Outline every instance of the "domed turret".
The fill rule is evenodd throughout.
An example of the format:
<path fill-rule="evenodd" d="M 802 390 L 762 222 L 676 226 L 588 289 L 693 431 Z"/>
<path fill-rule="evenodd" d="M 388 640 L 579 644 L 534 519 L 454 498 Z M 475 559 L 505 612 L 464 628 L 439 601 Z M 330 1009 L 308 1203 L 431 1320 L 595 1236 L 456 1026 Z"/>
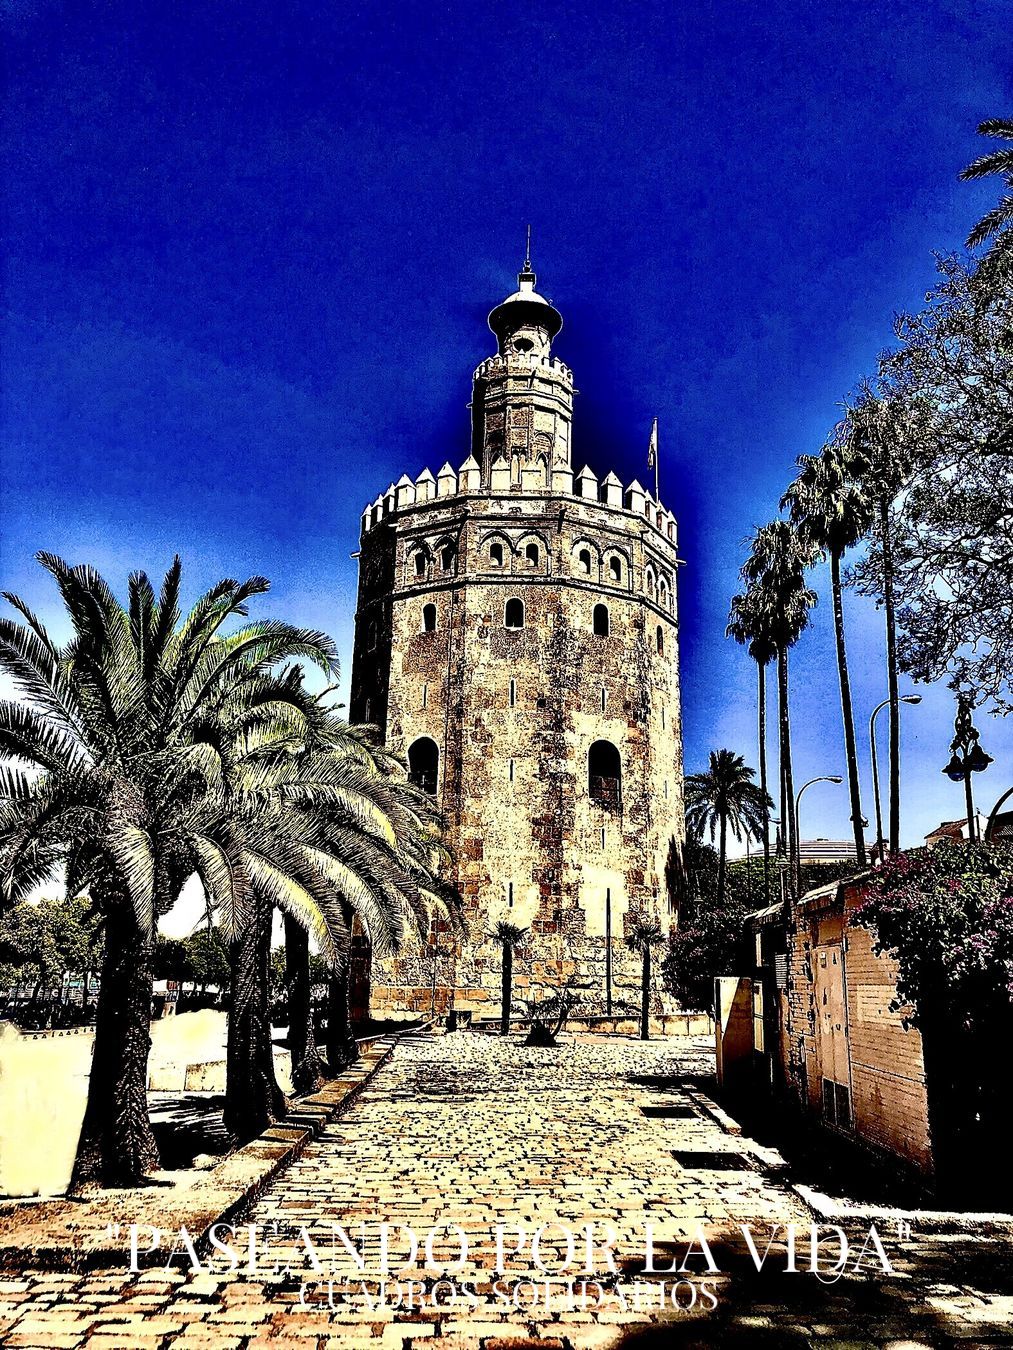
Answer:
<path fill-rule="evenodd" d="M 531 267 L 530 257 L 526 257 L 522 271 L 518 275 L 518 289 L 492 310 L 488 318 L 489 327 L 498 339 L 500 355 L 512 352 L 547 355 L 550 342 L 560 331 L 563 323 L 562 316 L 550 303 L 534 290 L 537 278 Z"/>
<path fill-rule="evenodd" d="M 551 343 L 562 327 L 562 315 L 534 289 L 537 278 L 530 264 L 530 240 L 522 271 L 518 274 L 518 289 L 490 312 L 488 324 L 498 340 L 498 354 L 485 360 L 476 370 L 472 404 L 472 452 L 481 467 L 483 485 L 489 484 L 493 464 L 501 457 L 508 463 L 512 482 L 519 483 L 524 465 L 540 465 L 547 479 L 553 468 L 570 466 L 570 429 L 572 418 L 573 387 L 570 369 L 551 354 Z"/>

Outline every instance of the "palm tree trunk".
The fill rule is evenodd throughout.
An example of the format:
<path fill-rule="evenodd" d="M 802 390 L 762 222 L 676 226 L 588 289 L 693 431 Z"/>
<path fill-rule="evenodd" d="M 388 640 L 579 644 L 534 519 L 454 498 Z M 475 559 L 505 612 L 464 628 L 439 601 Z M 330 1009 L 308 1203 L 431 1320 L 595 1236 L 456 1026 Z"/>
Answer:
<path fill-rule="evenodd" d="M 650 1013 L 651 957 L 650 943 L 644 942 L 642 956 L 641 1020 L 640 1038 L 645 1041 L 650 1039 L 649 1019 Z"/>
<path fill-rule="evenodd" d="M 879 501 L 886 627 L 889 709 L 889 819 L 888 830 L 889 850 L 892 854 L 899 850 L 900 803 L 899 798 L 900 749 L 899 744 L 899 676 L 896 636 L 896 622 L 892 544 L 889 520 L 889 499 L 885 494 Z"/>
<path fill-rule="evenodd" d="M 861 806 L 855 730 L 845 640 L 841 576 L 841 558 L 839 553 L 832 551 L 830 561 L 836 646 L 851 809 L 857 864 L 864 869 L 867 864 Z"/>
<path fill-rule="evenodd" d="M 759 779 L 761 790 L 767 796 L 766 716 L 766 688 L 765 665 L 757 661 L 758 679 L 758 749 Z M 769 834 L 769 812 L 765 805 L 763 816 L 762 842 L 763 846 L 763 883 L 765 904 L 769 904 L 770 841 Z"/>
<path fill-rule="evenodd" d="M 141 1185 L 147 1172 L 159 1166 L 159 1154 L 149 1120 L 147 1102 L 147 1066 L 151 1042 L 150 1029 L 152 986 L 152 943 L 139 932 L 131 905 L 122 897 L 107 897 L 99 904 L 108 917 L 95 1024 L 94 1045 L 87 1103 L 71 1184 L 72 1191 L 91 1181 L 106 1186 L 127 1187 Z"/>
<path fill-rule="evenodd" d="M 288 1041 L 291 1060 L 293 1090 L 298 1093 L 315 1092 L 324 1080 L 322 1061 L 317 1051 L 312 1004 L 312 989 L 310 979 L 309 938 L 305 929 L 292 916 L 285 914 L 284 919 L 286 962 L 286 980 L 289 1012 Z"/>
<path fill-rule="evenodd" d="M 726 880 L 727 812 L 722 810 L 719 820 L 719 863 L 717 903 L 719 908 L 724 906 Z"/>
<path fill-rule="evenodd" d="M 504 940 L 503 945 L 502 974 L 501 981 L 502 988 L 501 1001 L 501 1023 L 500 1028 L 501 1034 L 505 1036 L 509 1034 L 512 996 L 513 944 Z"/>
<path fill-rule="evenodd" d="M 229 1014 L 224 1122 L 227 1129 L 241 1143 L 258 1136 L 284 1114 L 288 1104 L 276 1081 L 270 1020 L 269 975 L 272 907 L 258 897 L 255 903 L 254 914 L 232 946 L 230 954 L 232 1002 Z"/>
<path fill-rule="evenodd" d="M 358 1047 L 352 1031 L 349 1012 L 349 964 L 347 955 L 341 957 L 338 966 L 332 974 L 328 987 L 326 1054 L 330 1072 L 334 1077 L 359 1059 Z"/>
<path fill-rule="evenodd" d="M 782 824 L 787 842 L 788 858 L 788 881 L 787 890 L 790 897 L 794 892 L 798 847 L 794 805 L 794 795 L 790 735 L 788 649 L 781 649 L 778 654 L 779 738 L 779 750 L 782 772 L 782 797 L 783 807 Z"/>

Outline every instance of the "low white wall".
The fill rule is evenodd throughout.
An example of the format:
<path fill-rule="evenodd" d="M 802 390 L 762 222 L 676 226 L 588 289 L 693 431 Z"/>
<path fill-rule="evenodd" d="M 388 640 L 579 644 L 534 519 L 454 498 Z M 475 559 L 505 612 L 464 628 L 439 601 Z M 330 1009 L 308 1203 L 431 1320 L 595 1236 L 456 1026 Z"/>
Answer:
<path fill-rule="evenodd" d="M 64 1194 L 68 1187 L 84 1116 L 90 1071 L 93 1040 L 92 1030 L 22 1034 L 12 1024 L 0 1025 L 0 1196 L 54 1196 Z"/>

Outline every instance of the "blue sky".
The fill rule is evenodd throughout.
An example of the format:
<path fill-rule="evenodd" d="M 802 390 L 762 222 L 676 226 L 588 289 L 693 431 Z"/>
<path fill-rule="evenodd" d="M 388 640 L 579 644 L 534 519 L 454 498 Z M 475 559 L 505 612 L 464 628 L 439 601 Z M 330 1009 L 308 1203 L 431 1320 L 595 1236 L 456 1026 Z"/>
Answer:
<path fill-rule="evenodd" d="M 530 220 L 539 285 L 566 318 L 556 349 L 576 373 L 575 462 L 643 478 L 651 417 L 661 420 L 663 496 L 680 517 L 685 732 L 690 769 L 723 744 L 755 758 L 753 668 L 722 633 L 746 534 L 773 514 L 797 454 L 817 450 L 843 399 L 889 341 L 892 313 L 916 305 L 933 280 L 932 251 L 957 247 L 997 187 L 959 184 L 958 170 L 980 151 L 975 125 L 1013 108 L 1006 3 L 697 3 L 324 6 L 320 4 L 66 4 L 12 0 L 3 7 L 8 53 L 4 142 L 6 250 L 0 527 L 0 581 L 52 614 L 52 591 L 31 557 L 41 547 L 96 564 L 120 587 L 134 566 L 159 574 L 179 549 L 192 593 L 219 576 L 263 572 L 273 580 L 269 610 L 330 631 L 349 654 L 359 510 L 394 478 L 467 456 L 470 371 L 494 347 L 484 316 L 513 286 Z M 797 777 L 844 770 L 826 577 L 817 576 L 823 602 L 796 662 Z M 905 841 L 962 810 L 961 792 L 942 777 L 953 712 L 944 688 L 905 715 Z M 885 693 L 880 615 L 849 596 L 850 644 L 859 721 Z M 803 834 L 847 835 L 846 789 L 819 786 L 807 794 Z M 1013 727 L 983 719 L 983 744 L 998 760 L 979 787 L 985 807 L 1013 780 Z M 863 735 L 863 787 L 872 813 Z"/>

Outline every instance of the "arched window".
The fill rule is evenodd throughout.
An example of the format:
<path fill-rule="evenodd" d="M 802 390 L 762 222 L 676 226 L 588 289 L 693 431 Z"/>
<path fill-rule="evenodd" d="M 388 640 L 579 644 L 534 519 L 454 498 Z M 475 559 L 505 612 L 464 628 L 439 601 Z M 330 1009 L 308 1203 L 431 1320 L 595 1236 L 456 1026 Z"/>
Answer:
<path fill-rule="evenodd" d="M 659 581 L 658 596 L 658 602 L 663 609 L 669 609 L 668 588 L 666 580 L 662 577 Z"/>
<path fill-rule="evenodd" d="M 490 544 L 489 555 L 490 561 L 493 566 L 502 567 L 504 562 L 504 558 L 503 545 L 497 541 Z"/>
<path fill-rule="evenodd" d="M 440 555 L 442 571 L 448 572 L 452 569 L 454 553 L 452 545 L 448 544 L 441 549 Z"/>
<path fill-rule="evenodd" d="M 591 800 L 602 806 L 614 809 L 621 808 L 621 762 L 619 750 L 610 742 L 602 740 L 593 743 L 589 751 L 588 764 L 588 789 Z"/>
<path fill-rule="evenodd" d="M 524 627 L 524 605 L 521 599 L 514 597 L 507 600 L 505 608 L 504 621 L 505 627 L 509 629 L 519 629 Z"/>
<path fill-rule="evenodd" d="M 423 631 L 428 633 L 436 631 L 437 625 L 437 612 L 435 604 L 429 603 L 424 606 L 423 611 Z"/>
<path fill-rule="evenodd" d="M 375 649 L 377 645 L 377 638 L 378 632 L 376 620 L 371 620 L 367 629 L 367 646 L 369 650 Z"/>
<path fill-rule="evenodd" d="M 426 556 L 420 549 L 414 556 L 414 568 L 416 577 L 421 578 L 425 576 L 426 572 Z"/>
<path fill-rule="evenodd" d="M 610 580 L 615 583 L 621 583 L 622 579 L 622 565 L 620 559 L 613 556 L 609 561 L 609 572 Z"/>
<path fill-rule="evenodd" d="M 610 628 L 609 613 L 607 606 L 603 604 L 598 604 L 594 606 L 593 615 L 593 630 L 595 635 L 604 637 L 609 635 Z"/>
<path fill-rule="evenodd" d="M 431 795 L 435 795 L 437 790 L 439 763 L 439 748 L 431 738 L 423 737 L 412 743 L 408 750 L 409 770 L 409 780 Z"/>
<path fill-rule="evenodd" d="M 590 551 L 586 548 L 579 551 L 578 558 L 578 568 L 581 573 L 586 576 L 591 576 L 592 558 Z"/>
<path fill-rule="evenodd" d="M 536 567 L 539 565 L 539 549 L 537 544 L 533 542 L 527 545 L 525 549 L 525 558 L 531 566 Z"/>
<path fill-rule="evenodd" d="M 664 632 L 662 626 L 658 625 L 656 632 L 656 639 L 657 653 L 660 655 L 664 655 Z"/>

